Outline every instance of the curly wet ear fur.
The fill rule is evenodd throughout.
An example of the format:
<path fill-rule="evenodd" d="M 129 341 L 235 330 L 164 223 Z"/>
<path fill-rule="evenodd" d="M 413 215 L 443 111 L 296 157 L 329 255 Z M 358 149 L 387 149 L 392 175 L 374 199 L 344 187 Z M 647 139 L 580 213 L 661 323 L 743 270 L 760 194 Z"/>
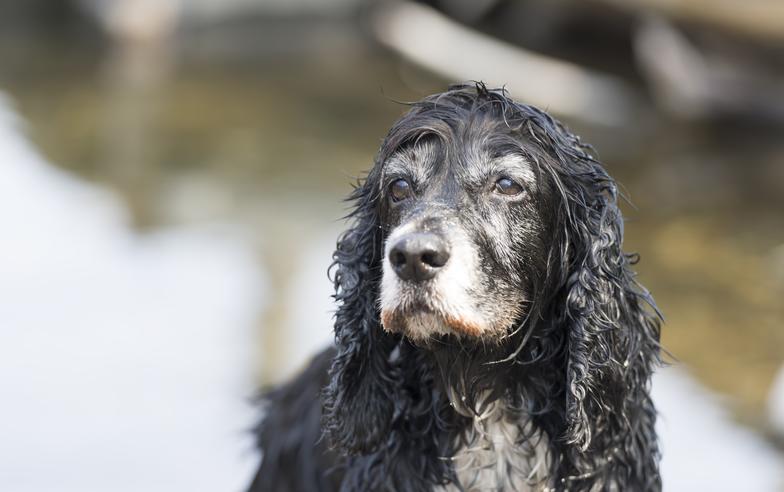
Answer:
<path fill-rule="evenodd" d="M 649 395 L 650 380 L 653 370 L 660 362 L 660 317 L 651 296 L 636 280 L 631 266 L 637 258 L 622 251 L 623 219 L 619 209 L 617 185 L 581 142 L 543 112 L 536 128 L 529 123 L 530 134 L 554 159 L 550 172 L 562 198 L 552 256 L 559 264 L 552 269 L 559 273 L 561 287 L 550 310 L 554 328 L 566 336 L 564 351 L 564 385 L 565 401 L 561 456 L 557 463 L 562 486 L 570 490 L 593 490 L 596 485 L 614 490 L 658 490 L 661 486 L 658 470 L 659 453 L 654 428 L 656 412 Z"/>
<path fill-rule="evenodd" d="M 605 483 L 636 487 L 640 490 L 649 490 L 654 484 L 639 482 L 646 477 L 658 481 L 658 452 L 655 436 L 655 410 L 648 393 L 652 371 L 659 361 L 659 322 L 657 317 L 645 308 L 653 305 L 648 293 L 637 284 L 629 265 L 632 259 L 621 251 L 622 219 L 616 203 L 617 191 L 614 183 L 605 176 L 594 177 L 593 192 L 582 211 L 585 215 L 576 231 L 579 247 L 568 281 L 565 309 L 568 338 L 567 399 L 568 439 L 573 445 L 571 460 L 579 475 L 591 472 L 606 477 Z"/>
<path fill-rule="evenodd" d="M 381 329 L 376 306 L 381 268 L 382 240 L 376 201 L 378 191 L 371 185 L 376 181 L 372 175 L 357 187 L 349 198 L 357 206 L 350 216 L 354 223 L 339 239 L 333 258 L 335 298 L 339 306 L 335 317 L 335 335 L 338 352 L 330 370 L 330 382 L 325 391 L 324 400 L 324 416 L 326 429 L 332 443 L 344 452 L 351 454 L 368 453 L 377 448 L 387 434 L 394 407 L 393 397 L 394 381 L 390 380 L 389 354 L 397 343 Z"/>

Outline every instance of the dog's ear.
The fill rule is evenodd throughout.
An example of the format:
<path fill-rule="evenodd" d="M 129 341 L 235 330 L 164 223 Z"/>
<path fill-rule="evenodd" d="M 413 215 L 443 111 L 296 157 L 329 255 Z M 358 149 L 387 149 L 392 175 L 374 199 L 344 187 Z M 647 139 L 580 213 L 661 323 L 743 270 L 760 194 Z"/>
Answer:
<path fill-rule="evenodd" d="M 338 351 L 330 371 L 330 381 L 324 393 L 324 417 L 326 431 L 333 445 L 349 454 L 366 454 L 376 449 L 386 438 L 393 415 L 395 386 L 390 366 L 390 355 L 398 341 L 393 336 L 383 331 L 380 323 L 377 303 L 383 251 L 383 236 L 378 214 L 378 179 L 372 170 L 367 179 L 356 188 L 350 197 L 356 207 L 351 215 L 354 224 L 339 239 L 334 256 L 333 271 L 338 307 L 335 319 L 335 338 Z"/>
<path fill-rule="evenodd" d="M 546 114 L 535 111 L 535 116 L 526 123 L 527 134 L 547 155 L 551 165 L 546 166 L 554 182 L 554 192 L 562 201 L 555 211 L 556 226 L 550 259 L 559 265 L 551 265 L 549 280 L 558 290 L 551 314 L 558 333 L 565 337 L 562 353 L 564 365 L 563 384 L 565 420 L 557 431 L 563 452 L 559 474 L 567 490 L 658 490 L 661 486 L 658 470 L 658 446 L 654 427 L 656 414 L 649 392 L 651 374 L 660 361 L 660 317 L 651 296 L 636 280 L 631 267 L 637 257 L 623 253 L 623 219 L 618 204 L 618 186 L 579 139 Z"/>
<path fill-rule="evenodd" d="M 637 258 L 622 251 L 623 221 L 617 202 L 617 186 L 598 163 L 586 155 L 579 155 L 565 181 L 572 181 L 567 188 L 568 217 L 562 244 L 566 254 L 564 327 L 567 337 L 566 394 L 567 440 L 571 448 L 572 475 L 591 476 L 588 481 L 622 489 L 649 490 L 659 488 L 658 451 L 654 427 L 656 414 L 649 395 L 650 377 L 659 360 L 660 319 L 650 294 L 635 281 L 631 265 Z"/>

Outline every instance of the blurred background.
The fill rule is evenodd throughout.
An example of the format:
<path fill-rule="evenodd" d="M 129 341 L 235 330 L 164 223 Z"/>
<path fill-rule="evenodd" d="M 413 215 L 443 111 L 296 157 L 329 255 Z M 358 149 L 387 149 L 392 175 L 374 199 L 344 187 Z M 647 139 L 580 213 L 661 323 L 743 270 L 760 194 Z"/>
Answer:
<path fill-rule="evenodd" d="M 301 0 L 0 0 L 0 317 L 0 491 L 242 490 L 256 462 L 248 432 L 256 415 L 248 403 L 256 388 L 288 377 L 331 340 L 331 287 L 326 274 L 351 182 L 369 167 L 387 128 L 406 109 L 395 101 L 416 100 L 458 81 L 483 80 L 491 86 L 506 86 L 516 99 L 548 109 L 589 142 L 628 194 L 626 249 L 641 253 L 640 279 L 654 294 L 667 321 L 662 336 L 673 363 L 654 378 L 654 394 L 660 408 L 665 490 L 784 490 L 784 21 L 784 3 L 768 0 L 439 0 L 423 1 Z"/>

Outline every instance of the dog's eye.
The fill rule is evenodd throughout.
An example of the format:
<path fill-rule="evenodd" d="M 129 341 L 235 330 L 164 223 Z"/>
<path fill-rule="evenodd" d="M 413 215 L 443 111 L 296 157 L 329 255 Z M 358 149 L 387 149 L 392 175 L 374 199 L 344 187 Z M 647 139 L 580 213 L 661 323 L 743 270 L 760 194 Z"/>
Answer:
<path fill-rule="evenodd" d="M 522 193 L 523 187 L 518 183 L 511 179 L 507 177 L 502 177 L 496 181 L 494 191 L 501 194 L 512 196 Z"/>
<path fill-rule="evenodd" d="M 398 179 L 390 184 L 389 191 L 391 197 L 394 202 L 398 202 L 410 197 L 411 193 L 411 186 L 407 180 L 403 179 Z"/>

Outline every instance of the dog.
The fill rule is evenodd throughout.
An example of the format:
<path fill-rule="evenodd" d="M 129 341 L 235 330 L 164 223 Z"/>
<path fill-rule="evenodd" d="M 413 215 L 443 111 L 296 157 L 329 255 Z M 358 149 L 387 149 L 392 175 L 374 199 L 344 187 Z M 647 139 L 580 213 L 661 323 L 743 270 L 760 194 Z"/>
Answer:
<path fill-rule="evenodd" d="M 336 291 L 335 346 L 323 351 L 297 379 L 264 395 L 264 417 L 256 432 L 263 459 L 250 491 L 655 491 L 661 489 L 655 408 L 648 393 L 652 372 L 660 363 L 660 315 L 650 294 L 636 281 L 632 267 L 638 258 L 622 251 L 623 221 L 618 205 L 619 189 L 588 147 L 545 111 L 513 101 L 507 91 L 478 84 L 457 85 L 415 103 L 388 132 L 372 168 L 349 196 L 354 205 L 351 227 L 339 238 L 332 271 Z"/>

